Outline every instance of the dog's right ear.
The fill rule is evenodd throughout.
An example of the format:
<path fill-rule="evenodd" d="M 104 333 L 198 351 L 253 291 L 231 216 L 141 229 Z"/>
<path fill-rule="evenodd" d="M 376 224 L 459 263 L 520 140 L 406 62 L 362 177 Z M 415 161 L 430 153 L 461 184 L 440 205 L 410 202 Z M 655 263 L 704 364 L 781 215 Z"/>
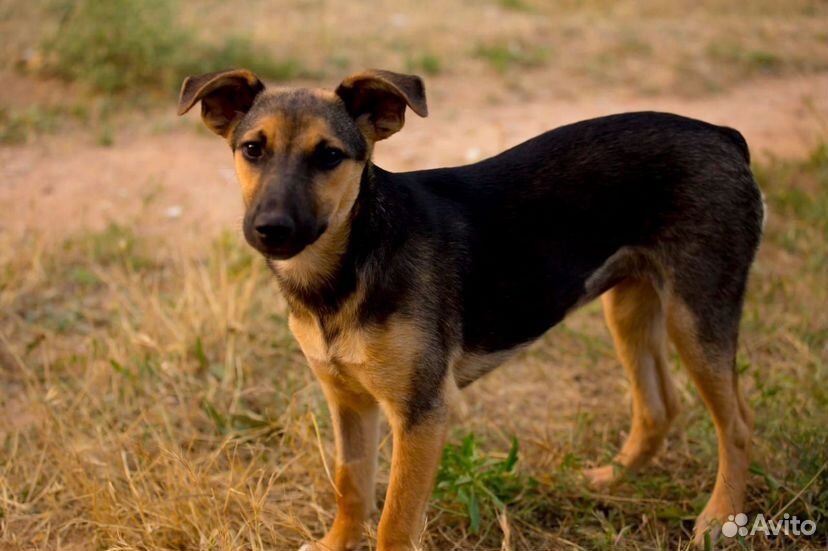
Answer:
<path fill-rule="evenodd" d="M 418 76 L 401 74 L 383 70 L 371 69 L 347 77 L 336 89 L 336 93 L 342 100 L 349 113 L 355 120 L 365 136 L 372 141 L 378 141 L 389 137 L 401 129 L 405 120 L 406 106 L 422 118 L 428 115 L 424 84 Z"/>
<path fill-rule="evenodd" d="M 206 126 L 215 133 L 228 138 L 235 126 L 251 107 L 257 95 L 265 89 L 264 85 L 254 73 L 245 69 L 230 69 L 187 78 L 183 81 L 179 98 L 178 115 L 182 115 L 189 111 L 197 102 L 201 101 L 202 118 Z"/>

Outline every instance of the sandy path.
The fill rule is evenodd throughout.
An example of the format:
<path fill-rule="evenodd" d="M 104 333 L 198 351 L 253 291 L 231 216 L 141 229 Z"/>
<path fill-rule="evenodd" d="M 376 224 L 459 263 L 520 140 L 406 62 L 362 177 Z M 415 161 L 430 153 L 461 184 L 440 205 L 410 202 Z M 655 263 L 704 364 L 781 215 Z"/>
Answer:
<path fill-rule="evenodd" d="M 98 228 L 109 222 L 120 222 L 151 234 L 183 233 L 208 238 L 223 228 L 238 228 L 242 211 L 229 153 L 220 139 L 194 129 L 198 115 L 194 113 L 181 123 L 172 123 L 173 113 L 160 113 L 137 128 L 128 128 L 116 135 L 114 146 L 104 147 L 77 133 L 45 137 L 33 144 L 0 148 L 0 235 L 12 236 L 26 232 L 41 232 L 56 239 L 85 227 Z M 516 98 L 492 101 L 481 82 L 462 82 L 457 78 L 441 78 L 429 83 L 431 117 L 424 120 L 410 114 L 404 132 L 377 147 L 376 163 L 394 171 L 457 164 L 488 156 L 545 130 L 585 118 L 623 111 L 652 109 L 675 112 L 738 128 L 746 137 L 756 158 L 768 154 L 786 157 L 804 155 L 821 140 L 828 140 L 828 73 L 816 76 L 756 81 L 723 94 L 700 99 L 628 97 L 622 93 L 591 94 L 565 102 L 539 95 L 527 101 Z M 158 132 L 157 127 L 172 124 L 172 130 Z"/>

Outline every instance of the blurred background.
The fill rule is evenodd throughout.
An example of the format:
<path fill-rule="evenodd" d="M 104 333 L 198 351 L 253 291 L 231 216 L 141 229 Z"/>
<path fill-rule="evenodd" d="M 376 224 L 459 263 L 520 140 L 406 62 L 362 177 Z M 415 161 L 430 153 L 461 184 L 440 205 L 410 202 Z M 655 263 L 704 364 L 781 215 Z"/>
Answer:
<path fill-rule="evenodd" d="M 177 90 L 184 76 L 235 66 L 248 67 L 272 84 L 333 87 L 350 72 L 372 67 L 419 74 L 426 79 L 431 115 L 427 122 L 410 115 L 406 131 L 378 148 L 378 163 L 394 171 L 474 161 L 557 125 L 617 111 L 649 109 L 673 111 L 736 127 L 746 135 L 754 153 L 785 156 L 807 154 L 825 135 L 828 47 L 826 1 L 801 0 L 736 3 L 723 0 L 656 2 L 489 0 L 447 3 L 435 1 L 341 2 L 314 0 L 246 2 L 145 0 L 23 2 L 3 0 L 0 4 L 0 79 L 0 141 L 6 182 L 0 192 L 0 204 L 15 204 L 16 217 L 2 224 L 18 231 L 57 224 L 103 223 L 114 215 L 101 209 L 129 210 L 151 191 L 157 207 L 150 215 L 180 206 L 182 227 L 207 216 L 206 232 L 233 219 L 235 191 L 229 171 L 230 155 L 200 130 L 197 110 L 181 121 L 172 116 Z M 37 155 L 38 147 L 49 147 L 49 155 Z"/>
<path fill-rule="evenodd" d="M 474 162 L 551 128 L 581 119 L 629 110 L 666 110 L 739 129 L 751 146 L 755 172 L 769 200 L 769 221 L 746 306 L 739 367 L 758 420 L 749 507 L 752 512 L 793 513 L 819 521 L 818 539 L 753 540 L 754 549 L 803 548 L 828 540 L 828 393 L 828 328 L 828 2 L 824 0 L 721 0 L 633 1 L 587 0 L 352 1 L 0 0 L 0 446 L 0 547 L 8 549 L 289 549 L 322 532 L 331 520 L 333 496 L 324 468 L 331 460 L 331 433 L 323 400 L 286 328 L 283 302 L 260 260 L 249 252 L 240 234 L 242 207 L 228 147 L 203 127 L 196 110 L 176 118 L 177 91 L 184 76 L 235 66 L 250 68 L 271 86 L 335 87 L 346 74 L 369 67 L 419 74 L 426 82 L 430 117 L 408 115 L 404 131 L 377 146 L 375 161 L 388 170 L 409 170 Z M 607 494 L 592 494 L 571 476 L 580 468 L 610 458 L 628 428 L 629 396 L 596 304 L 576 314 L 518 359 L 468 390 L 466 409 L 448 448 L 423 545 L 427 548 L 514 549 L 686 549 L 692 522 L 711 490 L 716 452 L 712 426 L 674 357 L 684 410 L 665 452 L 648 473 Z M 517 466 L 507 458 L 514 437 L 521 444 Z"/>

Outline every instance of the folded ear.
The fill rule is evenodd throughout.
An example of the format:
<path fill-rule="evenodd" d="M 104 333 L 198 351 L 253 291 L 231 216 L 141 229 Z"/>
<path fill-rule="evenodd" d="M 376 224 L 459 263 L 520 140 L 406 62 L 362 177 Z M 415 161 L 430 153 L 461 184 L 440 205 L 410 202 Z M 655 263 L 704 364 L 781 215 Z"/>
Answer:
<path fill-rule="evenodd" d="M 244 69 L 230 69 L 187 78 L 182 82 L 177 115 L 182 115 L 189 111 L 197 102 L 201 101 L 202 118 L 206 126 L 214 132 L 226 138 L 241 118 L 252 106 L 256 96 L 264 90 L 264 85 L 252 71 Z"/>
<path fill-rule="evenodd" d="M 418 76 L 400 74 L 388 71 L 371 69 L 349 76 L 336 88 L 336 93 L 344 102 L 348 111 L 356 120 L 366 137 L 374 141 L 385 139 L 400 130 L 404 123 L 406 105 L 421 117 L 427 117 L 427 108 L 424 83 Z"/>

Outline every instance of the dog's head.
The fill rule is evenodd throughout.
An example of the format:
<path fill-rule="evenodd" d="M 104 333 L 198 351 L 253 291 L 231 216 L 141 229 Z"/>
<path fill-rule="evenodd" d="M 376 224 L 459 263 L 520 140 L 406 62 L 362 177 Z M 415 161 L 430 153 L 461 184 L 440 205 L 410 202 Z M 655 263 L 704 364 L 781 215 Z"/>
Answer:
<path fill-rule="evenodd" d="M 231 146 L 246 208 L 243 226 L 246 240 L 266 256 L 277 259 L 291 258 L 313 243 L 329 228 L 345 223 L 358 194 L 363 171 L 376 141 L 387 138 L 403 128 L 406 106 L 422 117 L 427 115 L 424 85 L 419 77 L 378 70 L 369 70 L 349 76 L 333 91 L 302 88 L 276 88 L 268 91 L 256 75 L 246 69 L 235 69 L 186 78 L 182 86 L 178 111 L 181 116 L 201 100 L 202 119 L 209 129 L 225 138 Z"/>

